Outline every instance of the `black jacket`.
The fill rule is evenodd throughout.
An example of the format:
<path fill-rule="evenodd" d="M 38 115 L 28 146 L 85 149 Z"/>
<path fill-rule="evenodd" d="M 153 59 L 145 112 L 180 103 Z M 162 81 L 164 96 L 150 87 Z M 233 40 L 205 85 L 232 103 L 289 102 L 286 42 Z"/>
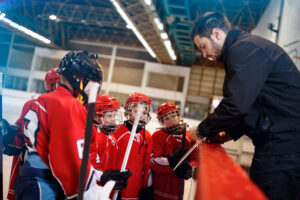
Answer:
<path fill-rule="evenodd" d="M 255 146 L 259 147 L 271 141 L 274 146 L 274 144 L 285 145 L 294 145 L 295 149 L 300 143 L 300 74 L 294 63 L 283 49 L 270 41 L 257 36 L 254 36 L 238 29 L 232 29 L 227 36 L 219 60 L 224 62 L 225 70 L 226 74 L 223 89 L 223 99 L 213 113 L 209 116 L 199 125 L 198 130 L 201 135 L 208 137 L 212 137 L 220 132 L 225 130 L 236 140 L 245 133 L 252 139 Z M 300 146 L 298 148 L 300 153 Z"/>

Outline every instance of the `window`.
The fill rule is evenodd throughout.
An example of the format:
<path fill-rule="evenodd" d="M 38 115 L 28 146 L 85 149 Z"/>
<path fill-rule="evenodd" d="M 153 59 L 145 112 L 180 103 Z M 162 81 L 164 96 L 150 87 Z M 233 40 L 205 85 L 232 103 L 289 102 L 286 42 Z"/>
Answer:
<path fill-rule="evenodd" d="M 143 73 L 144 67 L 144 63 L 127 61 L 117 59 L 115 62 L 115 65 L 112 78 L 112 82 L 125 84 L 137 86 L 140 86 L 142 82 Z"/>
<path fill-rule="evenodd" d="M 26 91 L 27 89 L 28 79 L 26 78 L 18 77 L 14 76 L 6 75 L 4 83 L 4 87 L 6 88 L 20 90 Z"/>
<path fill-rule="evenodd" d="M 182 77 L 171 75 L 161 74 L 150 72 L 149 75 L 147 86 L 150 87 L 161 89 L 169 90 L 174 91 L 182 92 L 183 88 L 184 80 L 184 78 Z"/>
<path fill-rule="evenodd" d="M 30 69 L 34 51 L 34 48 L 15 46 L 13 46 L 11 50 L 11 56 L 9 62 L 8 67 L 18 68 L 25 69 Z"/>

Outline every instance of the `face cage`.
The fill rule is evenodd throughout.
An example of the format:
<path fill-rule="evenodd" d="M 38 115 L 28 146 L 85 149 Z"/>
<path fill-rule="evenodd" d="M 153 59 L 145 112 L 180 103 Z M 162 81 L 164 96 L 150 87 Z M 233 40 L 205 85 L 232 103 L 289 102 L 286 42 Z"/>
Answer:
<path fill-rule="evenodd" d="M 114 132 L 118 130 L 123 123 L 123 117 L 122 113 L 120 109 L 116 110 L 109 110 L 102 112 L 96 112 L 95 117 L 96 122 L 97 120 L 97 124 L 95 124 L 100 130 L 106 134 L 109 134 Z"/>
<path fill-rule="evenodd" d="M 133 125 L 134 119 L 132 116 L 137 114 L 137 110 L 138 104 L 141 104 L 142 106 L 142 116 L 140 117 L 143 117 L 143 114 L 146 115 L 145 119 L 141 120 L 139 120 L 138 126 L 145 126 L 151 119 L 150 113 L 152 112 L 152 107 L 146 103 L 144 102 L 131 102 L 133 103 L 129 103 L 125 109 L 125 113 L 126 119 L 132 122 Z"/>
<path fill-rule="evenodd" d="M 163 130 L 168 133 L 174 135 L 179 135 L 183 133 L 184 126 L 183 125 L 183 119 L 182 121 L 180 115 L 179 111 L 169 111 L 169 112 L 163 115 L 159 120 L 163 127 Z"/>

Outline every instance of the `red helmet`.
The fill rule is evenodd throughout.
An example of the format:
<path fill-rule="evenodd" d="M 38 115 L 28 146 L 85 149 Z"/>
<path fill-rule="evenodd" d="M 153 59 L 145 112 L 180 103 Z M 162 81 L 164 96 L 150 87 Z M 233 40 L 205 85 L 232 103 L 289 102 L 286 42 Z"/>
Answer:
<path fill-rule="evenodd" d="M 150 118 L 151 104 L 151 99 L 149 98 L 145 95 L 141 93 L 135 93 L 137 92 L 133 93 L 126 99 L 125 106 L 125 114 L 127 118 L 130 118 L 131 109 L 134 107 L 131 105 L 136 105 L 137 103 L 141 103 L 145 105 L 146 105 L 146 111 L 148 112 L 147 115 L 147 119 L 145 121 L 141 121 L 140 119 L 141 124 L 145 125 L 146 124 L 150 121 L 151 117 Z"/>
<path fill-rule="evenodd" d="M 183 125 L 183 121 L 180 118 L 179 108 L 172 102 L 168 101 L 164 103 L 159 105 L 156 112 L 157 116 L 158 119 L 163 126 L 163 128 L 167 133 L 177 135 L 182 134 L 184 129 Z"/>
<path fill-rule="evenodd" d="M 123 122 L 122 118 L 122 114 L 119 109 L 120 108 L 119 103 L 116 98 L 113 97 L 109 95 L 104 95 L 98 94 L 96 101 L 95 110 L 96 115 L 95 116 L 97 122 L 96 126 L 97 124 L 103 133 L 108 134 L 116 131 Z M 110 113 L 110 115 L 106 116 L 105 113 L 108 112 L 114 112 L 114 114 Z"/>
<path fill-rule="evenodd" d="M 149 106 L 151 106 L 151 99 L 149 98 L 145 95 L 141 93 L 135 93 L 137 92 L 133 93 L 126 99 L 125 105 L 125 109 L 127 109 L 130 103 L 137 103 L 142 102 L 148 105 Z"/>
<path fill-rule="evenodd" d="M 170 101 L 168 101 L 164 103 L 159 105 L 156 112 L 157 116 L 158 119 L 161 120 L 163 116 L 164 115 L 172 111 L 178 111 L 179 113 L 179 108 L 172 102 Z"/>
<path fill-rule="evenodd" d="M 120 108 L 119 103 L 116 98 L 109 95 L 106 95 L 98 94 L 96 101 L 95 111 L 96 113 L 108 111 L 114 110 L 118 110 Z"/>
<path fill-rule="evenodd" d="M 59 83 L 60 83 L 60 76 L 57 72 L 56 70 L 59 68 L 56 67 L 51 69 L 47 72 L 47 73 L 45 77 L 44 83 L 45 81 L 45 87 L 46 91 L 54 91 L 56 88 L 56 84 Z"/>

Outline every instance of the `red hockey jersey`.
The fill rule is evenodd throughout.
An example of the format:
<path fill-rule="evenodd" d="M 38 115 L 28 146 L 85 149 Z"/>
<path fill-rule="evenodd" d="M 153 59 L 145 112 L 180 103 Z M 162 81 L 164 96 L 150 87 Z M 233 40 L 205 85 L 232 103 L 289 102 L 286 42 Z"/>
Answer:
<path fill-rule="evenodd" d="M 168 161 L 167 156 L 173 152 L 179 149 L 181 146 L 182 137 L 177 135 L 171 135 L 167 133 L 162 130 L 159 130 L 152 135 L 153 153 L 151 162 L 152 176 L 154 192 L 154 199 L 159 200 L 163 200 L 178 199 L 179 178 L 176 177 L 174 170 L 170 169 Z M 192 147 L 195 142 L 189 135 L 189 132 L 186 132 L 186 138 L 185 147 L 189 149 Z M 191 155 L 191 160 L 190 164 L 196 165 L 196 158 L 197 154 L 196 149 Z M 184 188 L 184 182 L 183 180 L 182 192 Z"/>
<path fill-rule="evenodd" d="M 7 199 L 12 200 L 16 199 L 15 198 L 14 193 L 14 184 L 19 172 L 21 165 L 21 154 L 13 156 L 13 160 L 12 162 L 10 178 L 9 183 L 9 188 L 7 196 Z M 35 99 L 31 99 L 24 104 L 20 118 L 14 123 L 19 127 L 24 127 L 23 126 L 24 124 L 24 120 L 23 120 L 25 115 L 28 111 L 32 103 L 33 103 L 37 100 Z M 19 132 L 16 135 L 13 142 L 13 145 L 21 149 L 25 144 L 24 139 L 24 135 L 23 130 L 24 129 L 20 128 Z"/>
<path fill-rule="evenodd" d="M 117 169 L 116 164 L 117 149 L 118 149 L 114 135 L 111 134 L 107 135 L 101 132 L 98 132 L 96 137 L 97 143 L 97 158 L 95 162 L 95 168 L 100 169 L 98 170 L 104 171 L 108 169 Z"/>
<path fill-rule="evenodd" d="M 132 176 L 129 177 L 127 187 L 121 191 L 122 199 L 138 199 L 138 192 L 140 188 L 148 186 L 147 185 L 150 174 L 150 156 L 152 148 L 151 137 L 150 133 L 146 129 L 143 135 L 144 130 L 143 128 L 140 132 L 135 135 L 130 154 L 128 159 L 127 168 L 132 172 Z M 116 138 L 118 147 L 117 156 L 117 168 L 121 168 L 123 160 L 127 146 L 130 136 L 130 132 L 124 124 L 114 134 Z"/>
<path fill-rule="evenodd" d="M 84 106 L 77 101 L 67 89 L 62 86 L 58 86 L 56 91 L 41 95 L 31 106 L 30 110 L 26 114 L 24 118 L 24 132 L 29 152 L 37 152 L 46 165 L 50 168 L 54 176 L 60 184 L 65 194 L 68 198 L 72 198 L 77 195 L 80 166 L 83 152 L 84 136 L 84 132 L 87 112 Z M 85 187 L 88 188 L 96 184 L 96 180 L 101 174 L 92 167 L 90 160 L 89 159 L 87 177 L 88 175 L 87 182 L 90 184 Z M 96 129 L 93 129 L 91 149 L 95 154 L 90 156 L 92 160 L 96 154 L 96 145 L 95 141 L 96 133 Z"/>

